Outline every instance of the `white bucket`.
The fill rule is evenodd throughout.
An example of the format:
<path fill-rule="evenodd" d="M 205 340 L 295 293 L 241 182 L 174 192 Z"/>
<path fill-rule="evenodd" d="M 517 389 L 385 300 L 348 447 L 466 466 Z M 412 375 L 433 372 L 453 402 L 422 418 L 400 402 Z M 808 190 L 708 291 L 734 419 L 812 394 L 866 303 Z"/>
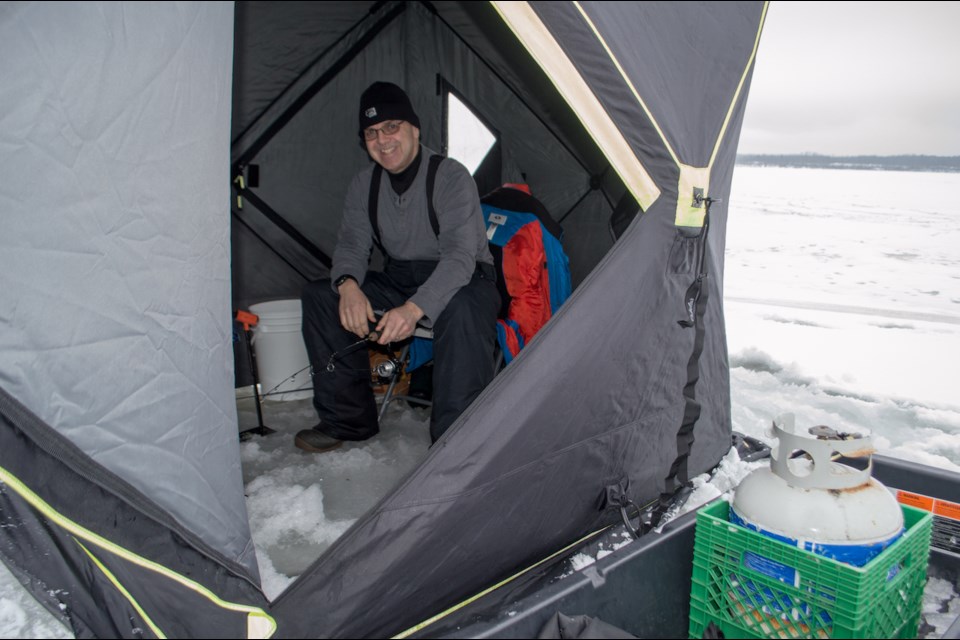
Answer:
<path fill-rule="evenodd" d="M 254 330 L 252 343 L 255 351 L 260 388 L 264 400 L 298 400 L 313 397 L 308 357 L 301 333 L 302 315 L 300 300 L 293 299 L 252 304 L 249 311 L 258 316 L 259 320 Z"/>

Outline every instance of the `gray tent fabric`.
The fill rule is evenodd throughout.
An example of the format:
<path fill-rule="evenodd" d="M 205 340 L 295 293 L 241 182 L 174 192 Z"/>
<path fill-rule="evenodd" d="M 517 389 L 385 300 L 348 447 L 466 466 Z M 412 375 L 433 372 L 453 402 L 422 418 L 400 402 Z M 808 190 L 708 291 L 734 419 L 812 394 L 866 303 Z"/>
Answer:
<path fill-rule="evenodd" d="M 101 466 L 0 388 L 0 451 L 4 452 L 0 474 L 0 520 L 3 524 L 0 558 L 50 612 L 69 626 L 77 637 L 145 637 L 181 637 L 261 637 L 276 626 L 265 610 L 267 603 L 255 578 L 243 567 L 182 526 L 151 499 L 119 477 Z"/>
<path fill-rule="evenodd" d="M 260 187 L 249 190 L 328 257 L 333 253 L 342 205 L 350 178 L 370 160 L 359 144 L 356 109 L 360 93 L 374 79 L 397 82 L 409 92 L 422 124 L 421 138 L 429 148 L 441 149 L 443 100 L 436 90 L 439 80 L 450 84 L 500 132 L 504 147 L 504 181 L 534 183 L 538 199 L 559 216 L 590 190 L 591 174 L 603 172 L 603 164 L 587 167 L 544 120 L 545 107 L 535 114 L 536 96 L 527 96 L 524 82 L 511 91 L 471 50 L 471 46 L 446 25 L 446 14 L 462 15 L 460 3 L 439 3 L 435 14 L 419 3 L 387 3 L 361 17 L 340 39 L 325 33 L 319 40 L 336 42 L 322 50 L 309 68 L 300 70 L 293 87 L 265 106 L 233 144 L 234 172 L 246 176 L 249 165 L 257 165 Z M 305 281 L 325 276 L 327 267 L 270 220 L 256 204 L 244 201 L 242 210 L 234 209 L 235 227 L 254 229 L 264 242 L 247 241 L 233 251 L 235 306 L 240 307 L 284 294 L 297 297 Z M 566 251 L 571 256 L 573 277 L 586 273 L 611 244 L 602 210 L 596 217 L 570 213 L 570 225 L 588 226 L 593 234 L 567 233 Z M 284 60 L 262 44 L 266 28 L 261 17 L 275 11 L 276 3 L 241 3 L 238 7 L 238 49 L 245 60 L 269 59 L 257 66 L 283 65 Z M 243 96 L 271 91 L 258 76 L 250 87 L 234 84 L 235 121 L 239 116 L 237 106 L 252 101 Z M 272 35 L 292 48 L 314 46 L 308 37 L 297 41 L 299 31 L 292 24 Z M 316 6 L 312 11 L 322 15 L 326 10 Z M 340 28 L 339 19 L 326 28 Z M 605 201 L 602 208 L 609 215 L 610 205 Z M 286 123 L 281 129 L 274 126 L 277 121 Z M 302 273 L 293 275 L 291 264 Z"/>
<path fill-rule="evenodd" d="M 503 371 L 435 446 L 421 466 L 333 546 L 273 604 L 283 634 L 300 635 L 321 627 L 332 636 L 381 636 L 395 633 L 558 549 L 614 516 L 603 509 L 603 498 L 609 485 L 628 485 L 632 501 L 642 505 L 664 491 L 678 452 L 678 434 L 686 418 L 689 386 L 698 417 L 689 458 L 681 465 L 683 481 L 712 467 L 730 447 L 729 387 L 721 301 L 722 233 L 745 91 L 764 6 L 760 4 L 698 6 L 695 15 L 725 27 L 699 34 L 692 50 L 678 34 L 669 47 L 657 39 L 630 41 L 628 79 L 654 73 L 670 84 L 687 82 L 708 51 L 728 48 L 730 39 L 737 40 L 735 68 L 686 105 L 675 105 L 670 94 L 642 95 L 654 118 L 667 113 L 685 126 L 667 134 L 708 137 L 697 149 L 719 148 L 710 182 L 702 186 L 716 202 L 711 210 L 712 235 L 678 226 L 678 199 L 692 200 L 693 193 L 679 194 L 680 165 L 688 158 L 672 159 L 646 113 L 610 107 L 608 111 L 627 139 L 636 140 L 637 156 L 654 177 L 662 195 L 633 224 L 530 345 Z M 594 26 L 567 21 L 551 35 L 564 43 L 603 104 L 631 105 L 637 100 L 617 68 L 586 45 L 597 38 Z M 686 292 L 697 277 L 702 252 L 709 275 L 704 287 L 701 352 L 692 381 L 688 369 L 697 345 L 697 327 L 680 326 L 687 315 Z M 621 25 L 655 20 L 640 4 L 587 4 Z M 566 3 L 531 3 L 538 14 L 571 9 Z M 287 615 L 307 608 L 307 602 L 325 602 L 322 614 Z M 694 124 L 703 112 L 718 126 L 705 132 Z"/>
<path fill-rule="evenodd" d="M 668 142 L 682 162 L 695 166 L 706 166 L 723 127 L 729 106 L 734 104 L 745 61 L 749 59 L 756 43 L 753 37 L 723 37 L 727 35 L 751 32 L 756 37 L 755 16 L 747 12 L 708 10 L 695 3 L 652 2 L 610 7 L 603 3 L 581 3 L 584 12 L 603 35 L 603 44 L 609 47 L 639 95 L 646 102 Z M 570 3 L 537 3 L 534 8 L 558 33 L 582 32 L 583 20 Z M 614 95 L 597 90 L 611 112 L 621 113 L 625 123 L 646 119 L 642 107 L 629 93 Z M 564 37 L 569 55 L 591 60 L 602 60 L 605 67 L 611 65 L 610 59 L 601 52 L 597 38 L 582 41 Z M 647 127 L 623 127 L 622 131 L 642 159 L 663 144 L 650 138 Z M 684 60 L 682 77 L 675 77 L 676 66 L 658 63 L 664 58 Z M 583 74 L 591 84 L 599 83 L 602 76 L 592 72 Z M 654 56 L 653 60 L 635 54 L 638 41 L 649 56 Z M 606 76 L 613 77 L 617 71 L 607 68 Z"/>
<path fill-rule="evenodd" d="M 108 635 L 204 635 L 210 627 L 190 619 L 207 609 L 229 637 L 278 634 L 283 637 L 377 637 L 398 634 L 620 517 L 611 500 L 647 505 L 713 467 L 731 446 L 729 383 L 722 301 L 724 234 L 734 158 L 766 3 L 243 2 L 239 3 L 19 3 L 0 6 L 0 137 L 9 233 L 0 236 L 0 434 L 9 445 L 0 449 L 0 482 L 18 489 L 0 499 L 0 515 L 25 524 L 37 549 L 50 549 L 44 572 L 31 573 L 27 556 L 14 560 L 20 575 L 43 575 L 97 595 L 78 599 L 77 629 Z M 234 310 L 267 299 L 295 296 L 306 281 L 327 275 L 348 178 L 369 161 L 358 143 L 355 106 L 361 91 L 375 79 L 405 86 L 421 119 L 424 144 L 442 147 L 443 87 L 451 88 L 500 134 L 502 182 L 524 182 L 562 223 L 576 289 L 567 303 L 431 449 L 426 459 L 271 604 L 264 603 L 245 511 L 232 383 L 231 317 Z M 55 503 L 73 496 L 32 475 L 25 456 L 52 470 L 63 451 L 64 482 L 92 482 L 101 506 L 90 513 Z M 71 531 L 103 546 L 107 570 L 87 583 L 89 554 L 70 545 Z M 143 530 L 110 531 L 112 508 Z M 615 240 L 610 218 L 618 204 L 638 213 L 618 220 Z"/>
<path fill-rule="evenodd" d="M 202 538 L 258 576 L 242 490 L 232 377 L 229 230 L 227 213 L 233 4 L 131 5 L 120 3 L 9 3 L 0 8 L 0 141 L 5 230 L 0 236 L 0 385 L 103 466 L 128 480 Z"/>
<path fill-rule="evenodd" d="M 331 3 L 320 13 L 311 2 L 282 2 L 279 8 L 276 2 L 244 2 L 237 13 L 234 28 L 244 45 L 236 49 L 233 64 L 235 81 L 231 139 L 239 143 L 241 136 L 259 133 L 254 127 L 264 112 L 284 96 L 295 96 L 298 83 L 314 79 L 306 75 L 318 59 L 326 55 L 356 28 L 374 6 L 373 2 L 353 2 Z M 310 41 L 311 47 L 291 46 L 291 43 Z M 236 144 L 237 150 L 246 150 L 242 144 Z"/>

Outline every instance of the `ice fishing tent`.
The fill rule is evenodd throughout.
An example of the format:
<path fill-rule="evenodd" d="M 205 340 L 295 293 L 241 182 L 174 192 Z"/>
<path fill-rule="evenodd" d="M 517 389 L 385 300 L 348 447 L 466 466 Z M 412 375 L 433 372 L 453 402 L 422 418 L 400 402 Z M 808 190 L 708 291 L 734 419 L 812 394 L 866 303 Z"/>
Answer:
<path fill-rule="evenodd" d="M 0 240 L 0 557 L 51 610 L 68 620 L 79 636 L 237 637 L 270 635 L 356 637 L 389 635 L 414 625 L 619 517 L 617 505 L 644 505 L 715 465 L 730 446 L 729 388 L 721 301 L 725 219 L 736 146 L 765 7 L 764 3 L 269 3 L 17 3 L 0 6 L 0 153 L 5 230 Z M 262 595 L 245 510 L 237 439 L 231 321 L 235 307 L 296 292 L 304 280 L 325 275 L 347 177 L 365 162 L 355 137 L 356 99 L 365 85 L 378 78 L 405 85 L 421 117 L 425 144 L 443 148 L 446 95 L 459 96 L 498 136 L 477 181 L 524 180 L 563 223 L 577 289 L 567 304 L 431 450 L 425 462 L 355 525 L 272 604 Z"/>

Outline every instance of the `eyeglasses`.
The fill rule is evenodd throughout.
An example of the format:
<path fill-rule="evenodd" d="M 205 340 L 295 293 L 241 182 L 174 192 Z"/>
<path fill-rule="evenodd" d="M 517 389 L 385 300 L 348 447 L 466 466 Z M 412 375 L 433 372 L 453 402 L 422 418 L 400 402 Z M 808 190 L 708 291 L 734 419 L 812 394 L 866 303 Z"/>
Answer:
<path fill-rule="evenodd" d="M 365 139 L 369 141 L 376 140 L 381 132 L 387 136 L 391 136 L 397 133 L 402 125 L 403 121 L 389 121 L 379 128 L 370 127 L 364 130 L 363 134 Z"/>

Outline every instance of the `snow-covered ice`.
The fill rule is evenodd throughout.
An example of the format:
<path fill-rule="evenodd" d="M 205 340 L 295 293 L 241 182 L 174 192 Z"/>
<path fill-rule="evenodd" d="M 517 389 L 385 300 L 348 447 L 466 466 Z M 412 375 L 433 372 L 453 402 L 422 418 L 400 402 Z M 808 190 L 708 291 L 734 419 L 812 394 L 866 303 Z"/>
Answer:
<path fill-rule="evenodd" d="M 774 415 L 792 411 L 800 424 L 826 424 L 844 432 L 870 429 L 881 453 L 960 472 L 960 412 L 954 360 L 960 353 L 960 232 L 960 174 L 738 167 L 736 171 L 727 232 L 725 298 L 734 430 L 769 442 L 768 430 Z M 309 401 L 266 402 L 263 420 L 282 432 L 241 443 L 247 504 L 266 594 L 272 599 L 426 454 L 429 438 L 425 411 L 392 406 L 382 435 L 317 457 L 292 448 L 292 434 L 316 421 Z M 72 635 L 28 595 L 0 564 L 0 637 L 67 638 Z M 939 638 L 960 611 L 957 585 L 933 575 L 924 598 L 925 638 Z M 689 505 L 703 503 L 727 492 L 759 463 L 744 463 L 731 451 L 711 479 L 697 477 Z M 257 424 L 252 404 L 246 398 L 239 403 L 243 428 Z M 574 567 L 586 567 L 617 547 L 613 547 L 574 560 Z"/>

